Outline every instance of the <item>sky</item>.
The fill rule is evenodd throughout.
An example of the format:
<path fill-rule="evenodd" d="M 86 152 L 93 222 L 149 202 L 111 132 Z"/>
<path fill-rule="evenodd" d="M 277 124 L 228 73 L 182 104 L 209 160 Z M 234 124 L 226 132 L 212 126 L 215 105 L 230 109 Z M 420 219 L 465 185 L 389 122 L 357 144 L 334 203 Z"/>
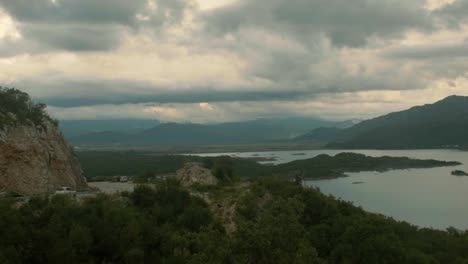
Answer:
<path fill-rule="evenodd" d="M 0 85 L 17 88 L 27 92 L 36 100 L 47 103 L 50 114 L 60 119 L 140 118 L 167 121 L 200 123 L 237 121 L 264 118 L 299 116 L 319 117 L 332 120 L 365 119 L 423 104 L 431 103 L 453 94 L 468 95 L 468 0 L 163 0 L 0 0 Z"/>

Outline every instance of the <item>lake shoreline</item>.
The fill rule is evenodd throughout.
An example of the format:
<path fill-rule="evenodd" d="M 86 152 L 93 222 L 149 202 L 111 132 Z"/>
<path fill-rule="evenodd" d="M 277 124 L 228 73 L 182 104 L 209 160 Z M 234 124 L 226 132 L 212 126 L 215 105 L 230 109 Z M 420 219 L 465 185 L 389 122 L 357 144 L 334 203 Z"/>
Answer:
<path fill-rule="evenodd" d="M 324 151 L 341 150 L 336 148 L 325 148 L 324 144 L 308 143 L 304 143 L 279 142 L 277 143 L 242 144 L 207 145 L 140 145 L 104 145 L 100 146 L 94 145 L 90 146 L 84 145 L 75 146 L 75 151 L 129 151 L 146 152 L 160 155 L 177 154 L 196 154 L 203 153 L 207 154 L 220 153 L 240 153 L 282 151 L 294 151 L 298 152 L 319 150 Z M 447 150 L 464 152 L 468 152 L 468 149 L 454 148 L 429 148 L 395 149 L 384 149 L 352 148 L 345 150 L 354 151 L 359 151 L 363 150 L 372 151 L 410 151 L 433 150 Z"/>

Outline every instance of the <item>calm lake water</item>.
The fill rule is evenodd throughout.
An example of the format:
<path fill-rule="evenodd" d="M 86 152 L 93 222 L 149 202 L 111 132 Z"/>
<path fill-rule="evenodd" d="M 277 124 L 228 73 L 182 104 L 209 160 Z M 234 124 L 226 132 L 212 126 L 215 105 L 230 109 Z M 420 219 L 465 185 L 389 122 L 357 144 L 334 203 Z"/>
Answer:
<path fill-rule="evenodd" d="M 457 169 L 468 171 L 468 152 L 449 150 L 312 150 L 308 151 L 281 151 L 233 153 L 197 154 L 201 156 L 214 156 L 225 155 L 248 158 L 253 157 L 275 158 L 274 161 L 260 162 L 278 164 L 295 160 L 311 158 L 321 154 L 334 155 L 343 152 L 353 152 L 377 157 L 382 156 L 407 157 L 421 159 L 432 159 L 462 162 L 462 166 L 425 169 L 395 170 L 381 173 L 373 172 L 346 173 L 351 177 L 328 180 L 307 181 L 305 185 L 318 187 L 324 193 L 331 194 L 344 200 L 350 201 L 368 211 L 385 214 L 395 219 L 404 221 L 421 226 L 442 229 L 452 226 L 464 230 L 468 230 L 468 177 L 459 177 L 451 175 L 451 171 Z M 353 184 L 353 182 L 362 182 L 362 184 Z"/>

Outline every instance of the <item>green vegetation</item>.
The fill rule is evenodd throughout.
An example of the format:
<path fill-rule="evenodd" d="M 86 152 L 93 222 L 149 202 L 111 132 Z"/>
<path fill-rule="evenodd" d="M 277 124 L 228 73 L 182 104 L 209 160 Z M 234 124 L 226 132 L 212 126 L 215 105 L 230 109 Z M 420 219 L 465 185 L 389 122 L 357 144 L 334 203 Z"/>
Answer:
<path fill-rule="evenodd" d="M 159 182 L 155 187 L 139 186 L 133 193 L 117 198 L 102 195 L 79 203 L 61 195 L 48 199 L 34 199 L 20 207 L 14 206 L 8 201 L 0 201 L 0 263 L 7 263 L 281 263 L 462 263 L 468 263 L 468 233 L 451 228 L 446 231 L 423 229 L 379 215 L 368 213 L 353 205 L 322 194 L 318 190 L 302 187 L 294 183 L 272 178 L 264 178 L 238 184 L 244 191 L 225 192 L 221 189 L 206 189 L 206 195 L 224 193 L 237 203 L 234 219 L 236 228 L 227 233 L 220 222 L 213 214 L 209 205 L 199 198 L 194 197 L 172 180 Z"/>
<path fill-rule="evenodd" d="M 228 182 L 232 181 L 234 177 L 233 164 L 233 159 L 227 156 L 221 156 L 223 157 L 211 158 L 207 158 L 203 159 L 203 164 L 205 168 L 211 169 L 212 173 L 216 178 L 222 182 Z"/>
<path fill-rule="evenodd" d="M 393 169 L 422 168 L 460 165 L 460 163 L 431 160 L 416 160 L 407 158 L 385 157 L 374 158 L 360 154 L 342 153 L 335 156 L 321 155 L 311 159 L 299 160 L 284 164 L 276 165 L 262 165 L 253 160 L 228 157 L 209 157 L 154 155 L 142 152 L 78 152 L 78 157 L 83 167 L 86 176 L 90 179 L 99 176 L 127 175 L 132 176 L 144 175 L 148 173 L 163 174 L 173 173 L 185 163 L 190 161 L 201 162 L 208 168 L 212 169 L 214 175 L 220 178 L 250 178 L 270 176 L 277 176 L 292 177 L 299 172 L 307 178 L 331 178 L 344 176 L 345 172 L 370 171 L 375 170 L 379 171 Z"/>
<path fill-rule="evenodd" d="M 37 103 L 32 102 L 32 101 L 28 94 L 13 88 L 8 88 L 0 87 L 0 129 L 10 125 L 26 124 L 29 119 L 34 125 L 39 126 L 43 125 L 44 120 L 52 121 L 56 126 L 58 123 L 50 117 L 49 117 L 45 111 L 46 106 L 45 104 Z"/>
<path fill-rule="evenodd" d="M 63 196 L 55 196 L 50 199 L 35 198 L 17 210 L 8 202 L 1 202 L 0 233 L 0 263 L 156 263 L 181 263 L 190 256 L 201 250 L 203 242 L 223 231 L 215 223 L 205 203 L 198 198 L 191 197 L 187 191 L 183 190 L 174 182 L 168 181 L 158 185 L 157 189 L 141 186 L 126 197 L 118 199 L 103 195 L 80 203 Z"/>
<path fill-rule="evenodd" d="M 169 155 L 152 155 L 151 153 L 139 152 L 98 152 L 90 151 L 88 152 L 78 152 L 76 153 L 86 176 L 90 179 L 99 176 L 111 176 L 122 175 L 135 176 L 144 175 L 149 173 L 158 174 L 163 174 L 174 173 L 177 169 L 181 168 L 183 164 L 198 158 L 192 157 Z"/>

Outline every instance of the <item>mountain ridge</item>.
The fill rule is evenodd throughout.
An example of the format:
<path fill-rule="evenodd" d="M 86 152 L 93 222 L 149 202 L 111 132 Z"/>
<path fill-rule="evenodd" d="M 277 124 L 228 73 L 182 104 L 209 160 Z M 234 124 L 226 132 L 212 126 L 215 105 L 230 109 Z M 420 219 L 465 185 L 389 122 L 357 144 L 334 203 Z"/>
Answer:
<path fill-rule="evenodd" d="M 419 106 L 415 106 L 403 111 L 395 112 L 372 119 L 366 120 L 354 126 L 340 131 L 331 143 L 326 146 L 328 148 L 349 148 L 353 149 L 360 148 L 404 149 L 411 148 L 457 148 L 468 144 L 468 97 L 453 95 L 431 104 L 427 104 Z"/>
<path fill-rule="evenodd" d="M 248 121 L 208 124 L 178 123 L 162 123 L 154 127 L 133 133 L 127 133 L 120 131 L 105 131 L 97 133 L 92 133 L 70 138 L 71 142 L 77 144 L 139 144 L 184 145 L 219 144 L 244 144 L 283 141 L 287 141 L 308 131 L 311 129 L 323 126 L 333 126 L 346 127 L 352 125 L 352 122 L 340 122 L 328 121 L 315 118 L 298 118 L 280 119 L 260 119 Z"/>

